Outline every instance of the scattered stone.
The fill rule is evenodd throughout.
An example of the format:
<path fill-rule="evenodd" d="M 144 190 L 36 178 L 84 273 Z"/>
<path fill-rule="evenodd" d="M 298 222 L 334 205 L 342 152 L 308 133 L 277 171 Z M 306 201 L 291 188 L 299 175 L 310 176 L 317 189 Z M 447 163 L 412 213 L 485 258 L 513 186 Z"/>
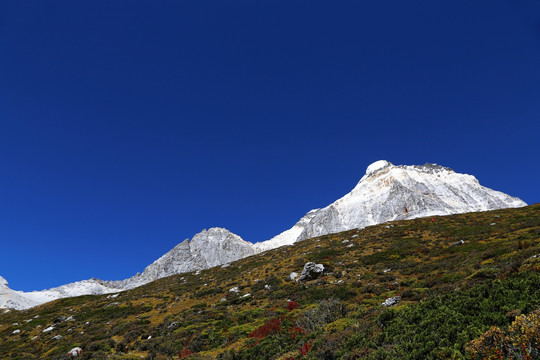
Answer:
<path fill-rule="evenodd" d="M 387 307 L 392 306 L 397 304 L 401 301 L 401 297 L 399 296 L 394 296 L 396 297 L 392 297 L 385 300 L 381 305 Z"/>
<path fill-rule="evenodd" d="M 75 321 L 74 317 L 72 316 L 70 316 L 66 318 L 65 321 L 71 321 L 69 322 Z"/>
<path fill-rule="evenodd" d="M 53 323 L 58 324 L 56 323 L 60 323 L 66 320 L 67 318 L 67 317 L 63 315 L 59 317 L 55 319 L 54 319 Z"/>
<path fill-rule="evenodd" d="M 119 296 L 119 293 L 115 293 L 117 294 L 112 294 L 107 296 L 107 298 L 115 298 Z"/>
<path fill-rule="evenodd" d="M 249 293 L 244 294 L 242 297 L 245 298 L 251 296 L 251 294 Z"/>
<path fill-rule="evenodd" d="M 13 326 L 19 326 L 19 323 L 16 322 L 11 325 Z"/>
<path fill-rule="evenodd" d="M 227 300 L 227 299 L 223 297 L 223 298 L 220 299 L 221 302 L 226 302 Z"/>
<path fill-rule="evenodd" d="M 488 225 L 492 226 L 497 224 L 496 223 L 491 223 Z"/>
<path fill-rule="evenodd" d="M 104 308 L 105 308 L 118 305 L 121 303 L 119 302 L 114 302 L 110 303 L 104 306 Z"/>
<path fill-rule="evenodd" d="M 350 244 L 345 247 L 350 248 L 354 246 L 354 244 Z"/>
<path fill-rule="evenodd" d="M 166 328 L 171 329 L 176 329 L 179 325 L 179 323 L 177 322 L 173 322 Z"/>
<path fill-rule="evenodd" d="M 295 280 L 299 275 L 299 274 L 295 272 L 291 272 L 289 276 L 290 281 L 291 280 Z"/>
<path fill-rule="evenodd" d="M 266 285 L 263 287 L 267 290 L 271 290 L 271 286 L 270 285 Z"/>
<path fill-rule="evenodd" d="M 47 328 L 42 331 L 44 333 L 49 332 L 53 330 L 54 330 L 54 326 L 51 326 Z"/>
<path fill-rule="evenodd" d="M 388 269 L 383 270 L 383 273 L 387 273 L 391 271 L 393 269 L 389 268 L 386 268 Z"/>
<path fill-rule="evenodd" d="M 62 336 L 61 335 L 57 335 L 53 337 L 52 340 L 58 340 L 62 339 Z"/>
<path fill-rule="evenodd" d="M 460 240 L 456 242 L 455 242 L 450 245 L 450 247 L 462 245 L 465 243 L 464 240 Z"/>
<path fill-rule="evenodd" d="M 148 340 L 152 338 L 152 336 L 150 334 L 147 339 Z"/>
<path fill-rule="evenodd" d="M 19 329 L 15 330 L 11 333 L 14 334 L 18 334 L 22 331 Z"/>
<path fill-rule="evenodd" d="M 222 268 L 226 268 L 230 266 L 230 264 L 228 263 L 224 264 L 220 267 Z"/>
<path fill-rule="evenodd" d="M 297 281 L 302 281 L 315 279 L 316 278 L 322 274 L 324 270 L 324 265 L 320 264 L 316 264 L 312 262 L 309 262 L 305 264 L 301 274 Z"/>
<path fill-rule="evenodd" d="M 76 347 L 72 349 L 71 349 L 66 355 L 70 357 L 77 357 L 81 355 L 82 355 L 83 352 L 81 348 L 80 347 Z"/>
<path fill-rule="evenodd" d="M 349 240 L 344 240 L 343 239 L 342 244 L 346 244 L 349 243 Z"/>
<path fill-rule="evenodd" d="M 230 289 L 229 290 L 230 294 L 231 293 L 239 294 L 240 293 L 240 289 L 236 286 Z"/>

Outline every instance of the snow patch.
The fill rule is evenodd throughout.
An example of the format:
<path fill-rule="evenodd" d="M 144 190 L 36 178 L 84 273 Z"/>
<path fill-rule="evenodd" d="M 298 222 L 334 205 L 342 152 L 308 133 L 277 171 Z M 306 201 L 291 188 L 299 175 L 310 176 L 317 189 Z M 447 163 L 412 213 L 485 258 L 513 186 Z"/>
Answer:
<path fill-rule="evenodd" d="M 379 160 L 369 165 L 366 170 L 366 175 L 368 175 L 368 176 L 382 169 L 393 165 L 393 164 L 385 160 Z"/>

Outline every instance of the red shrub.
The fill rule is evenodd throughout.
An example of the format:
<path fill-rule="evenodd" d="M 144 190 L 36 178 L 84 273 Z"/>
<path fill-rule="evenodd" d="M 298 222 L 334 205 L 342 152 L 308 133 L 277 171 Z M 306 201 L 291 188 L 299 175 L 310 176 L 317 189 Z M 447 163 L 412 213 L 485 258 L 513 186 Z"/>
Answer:
<path fill-rule="evenodd" d="M 313 340 L 310 340 L 312 341 L 302 344 L 304 345 L 300 347 L 299 351 L 301 356 L 305 356 L 308 353 L 312 346 Z"/>
<path fill-rule="evenodd" d="M 185 348 L 186 349 L 181 350 L 178 355 L 178 358 L 181 359 L 182 359 L 187 356 L 192 354 L 192 353 L 189 349 Z"/>
<path fill-rule="evenodd" d="M 290 312 L 291 311 L 299 307 L 299 304 L 297 302 L 293 301 L 288 301 L 287 304 L 287 308 Z"/>
<path fill-rule="evenodd" d="M 191 341 L 193 338 L 193 336 L 184 342 L 184 349 L 179 352 L 178 357 L 180 359 L 182 359 L 187 356 L 192 354 L 192 351 L 188 349 L 188 346 Z"/>
<path fill-rule="evenodd" d="M 268 335 L 278 333 L 281 326 L 283 320 L 283 316 L 273 318 L 267 321 L 266 323 L 249 334 L 248 337 L 260 339 L 266 338 Z"/>

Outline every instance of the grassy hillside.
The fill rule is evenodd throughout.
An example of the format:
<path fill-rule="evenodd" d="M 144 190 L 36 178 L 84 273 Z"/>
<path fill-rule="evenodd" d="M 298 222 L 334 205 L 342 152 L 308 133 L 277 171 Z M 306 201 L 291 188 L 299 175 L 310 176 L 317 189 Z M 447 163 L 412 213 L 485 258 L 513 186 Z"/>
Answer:
<path fill-rule="evenodd" d="M 169 277 L 117 295 L 87 296 L 60 300 L 24 311 L 11 311 L 0 315 L 0 359 L 68 359 L 66 353 L 77 345 L 83 349 L 82 359 L 382 359 L 448 359 L 493 358 L 538 356 L 539 317 L 534 311 L 540 308 L 540 255 L 540 226 L 540 204 L 523 208 L 394 222 L 320 237 L 244 259 L 223 267 Z M 289 280 L 290 272 L 299 272 L 308 261 L 325 264 L 325 274 L 314 280 L 300 283 Z M 395 295 L 402 298 L 397 305 L 386 307 L 380 304 Z M 462 239 L 464 244 L 451 246 Z"/>

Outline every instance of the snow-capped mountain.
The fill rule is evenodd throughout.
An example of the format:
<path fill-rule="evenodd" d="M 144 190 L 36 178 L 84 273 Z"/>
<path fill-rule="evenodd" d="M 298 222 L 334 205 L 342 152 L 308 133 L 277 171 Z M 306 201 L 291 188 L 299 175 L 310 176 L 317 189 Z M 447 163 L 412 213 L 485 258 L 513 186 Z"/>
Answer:
<path fill-rule="evenodd" d="M 238 236 L 223 228 L 212 228 L 195 235 L 190 241 L 186 239 L 135 276 L 122 281 L 104 281 L 93 279 L 81 281 L 42 291 L 24 292 L 9 289 L 7 281 L 0 276 L 0 308 L 26 309 L 55 299 L 90 294 L 103 294 L 127 290 L 170 275 L 209 268 L 237 260 L 264 251 L 313 237 L 382 223 L 389 221 L 439 215 L 443 215 L 526 206 L 522 200 L 494 190 L 481 186 L 474 176 L 457 173 L 448 168 L 433 164 L 418 166 L 394 165 L 387 161 L 382 160 L 369 165 L 365 174 L 352 191 L 333 203 L 323 208 L 311 210 L 291 228 L 269 240 L 254 244 L 245 241 Z"/>
<path fill-rule="evenodd" d="M 39 291 L 26 292 L 13 290 L 8 287 L 8 283 L 4 278 L 0 277 L 0 308 L 10 308 L 20 310 L 29 308 L 51 301 L 62 298 L 94 294 L 96 295 L 117 292 L 121 289 L 109 287 L 102 281 L 94 279 L 80 281 L 45 290 Z"/>
<path fill-rule="evenodd" d="M 387 221 L 415 218 L 438 215 L 445 215 L 526 206 L 527 204 L 518 198 L 481 186 L 476 178 L 471 175 L 456 173 L 452 169 L 434 164 L 427 164 L 419 166 L 394 165 L 388 161 L 380 160 L 368 166 L 365 174 L 351 192 L 324 208 L 312 210 L 290 229 L 269 240 L 255 245 L 258 249 L 265 250 L 322 235 L 383 223 Z"/>
<path fill-rule="evenodd" d="M 238 236 L 223 228 L 212 228 L 198 233 L 190 240 L 186 239 L 146 268 L 143 272 L 125 280 L 117 281 L 104 281 L 96 279 L 83 280 L 47 290 L 28 292 L 16 291 L 9 288 L 6 280 L 0 276 L 0 308 L 24 309 L 61 298 L 92 294 L 97 295 L 118 292 L 140 286 L 160 278 L 180 273 L 209 268 L 231 262 L 255 254 L 255 250 L 252 244 L 243 240 Z"/>

